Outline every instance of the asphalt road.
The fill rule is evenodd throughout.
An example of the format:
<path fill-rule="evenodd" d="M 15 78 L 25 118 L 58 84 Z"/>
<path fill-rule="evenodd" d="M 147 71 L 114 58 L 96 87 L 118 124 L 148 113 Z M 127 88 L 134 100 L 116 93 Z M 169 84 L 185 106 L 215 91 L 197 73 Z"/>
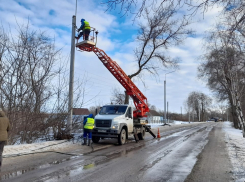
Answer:
<path fill-rule="evenodd" d="M 92 181 L 96 182 L 125 181 L 129 182 L 132 181 L 186 181 L 229 181 L 230 177 L 229 169 L 230 165 L 225 148 L 224 135 L 221 129 L 222 123 L 212 123 L 186 124 L 175 126 L 166 126 L 160 127 L 161 139 L 153 139 L 151 135 L 147 134 L 144 141 L 135 143 L 132 136 L 124 146 L 118 146 L 113 139 L 104 139 L 99 144 L 95 144 L 93 152 L 88 146 L 81 146 L 72 151 L 65 150 L 61 152 L 51 152 L 8 158 L 4 166 L 1 177 L 3 181 L 20 182 L 25 181 L 43 181 L 47 182 L 60 181 Z M 155 134 L 158 131 L 153 129 Z"/>
<path fill-rule="evenodd" d="M 231 164 L 226 147 L 225 140 L 224 141 L 225 136 L 223 132 L 222 131 L 222 123 L 217 123 L 217 124 L 210 133 L 208 137 L 209 142 L 207 144 L 203 150 L 198 156 L 198 160 L 193 169 L 191 173 L 187 178 L 185 182 L 223 182 L 234 181 L 232 175 L 232 168 Z"/>

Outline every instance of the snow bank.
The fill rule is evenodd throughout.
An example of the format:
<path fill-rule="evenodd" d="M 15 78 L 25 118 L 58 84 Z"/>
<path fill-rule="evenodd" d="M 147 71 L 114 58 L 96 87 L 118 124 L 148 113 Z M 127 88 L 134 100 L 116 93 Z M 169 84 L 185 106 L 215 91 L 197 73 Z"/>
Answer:
<path fill-rule="evenodd" d="M 238 182 L 244 182 L 245 180 L 245 138 L 243 138 L 242 131 L 237 129 L 234 129 L 231 122 L 224 122 L 224 125 L 223 130 L 225 131 L 226 135 L 226 140 L 229 156 L 230 159 L 233 167 L 233 176 L 235 181 Z"/>
<path fill-rule="evenodd" d="M 20 155 L 24 155 L 39 152 L 52 151 L 67 147 L 72 144 L 72 142 L 68 142 L 65 140 L 61 140 L 57 141 L 50 141 L 39 143 L 28 144 L 14 145 L 8 145 L 4 147 L 3 156 L 4 158 L 7 157 L 15 156 Z"/>
<path fill-rule="evenodd" d="M 188 122 L 180 121 L 176 121 L 174 120 L 173 122 L 169 123 L 166 124 L 174 125 L 185 124 L 189 124 L 189 122 Z M 158 127 L 163 125 L 165 123 L 149 123 L 149 126 L 150 124 L 152 128 Z M 192 122 L 190 122 L 190 123 L 194 123 Z"/>
<path fill-rule="evenodd" d="M 189 124 L 194 122 L 182 121 L 174 121 L 173 124 Z"/>

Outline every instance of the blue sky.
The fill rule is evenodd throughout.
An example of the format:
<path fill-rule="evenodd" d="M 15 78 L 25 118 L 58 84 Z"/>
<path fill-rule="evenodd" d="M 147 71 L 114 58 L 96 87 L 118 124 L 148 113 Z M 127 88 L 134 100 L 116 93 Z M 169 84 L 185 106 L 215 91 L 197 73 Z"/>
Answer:
<path fill-rule="evenodd" d="M 65 58 L 70 52 L 71 30 L 71 25 L 72 17 L 75 13 L 75 8 L 76 0 L 0 0 L 0 16 L 2 27 L 7 31 L 11 26 L 11 32 L 16 34 L 17 24 L 23 24 L 29 22 L 32 28 L 46 31 L 51 37 L 55 37 L 57 47 L 62 48 L 62 52 Z M 134 55 L 133 52 L 137 45 L 134 38 L 137 33 L 137 22 L 131 21 L 134 17 L 130 14 L 123 16 L 116 10 L 110 11 L 106 11 L 106 6 L 101 4 L 99 0 L 78 0 L 77 17 L 77 26 L 80 27 L 80 19 L 84 18 L 89 21 L 91 26 L 96 28 L 99 32 L 97 46 L 105 51 L 113 60 L 117 62 L 127 74 L 132 74 L 135 69 Z M 169 111 L 174 112 L 180 112 L 180 107 L 184 111 L 183 103 L 187 98 L 189 93 L 193 91 L 201 91 L 211 96 L 211 94 L 203 82 L 197 79 L 197 68 L 199 61 L 199 57 L 203 52 L 202 47 L 203 33 L 213 27 L 220 12 L 221 8 L 215 7 L 206 12 L 204 19 L 202 13 L 196 15 L 194 22 L 190 27 L 196 31 L 196 35 L 187 38 L 183 44 L 177 47 L 172 47 L 168 49 L 168 54 L 174 57 L 178 57 L 181 59 L 180 70 L 170 74 L 166 75 L 167 81 L 167 100 L 169 103 Z M 75 60 L 75 79 L 86 75 L 88 82 L 86 86 L 85 103 L 84 107 L 88 107 L 99 104 L 101 105 L 109 103 L 113 88 L 120 88 L 123 92 L 123 88 L 102 64 L 95 54 L 91 53 L 76 51 Z M 156 80 L 147 73 L 144 74 L 144 80 L 147 87 L 145 88 L 141 82 L 135 79 L 135 83 L 148 99 L 149 103 L 162 110 L 164 109 L 164 84 L 165 74 L 170 71 L 163 70 L 159 72 L 159 76 Z"/>

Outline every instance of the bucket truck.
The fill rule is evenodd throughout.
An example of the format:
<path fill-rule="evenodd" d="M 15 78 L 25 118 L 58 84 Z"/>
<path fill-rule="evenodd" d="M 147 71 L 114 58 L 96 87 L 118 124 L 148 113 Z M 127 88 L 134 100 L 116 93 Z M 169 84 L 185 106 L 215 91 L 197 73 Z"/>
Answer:
<path fill-rule="evenodd" d="M 125 89 L 127 94 L 132 98 L 136 109 L 134 111 L 132 106 L 127 104 L 121 105 L 104 105 L 101 109 L 99 113 L 95 117 L 95 123 L 94 128 L 92 134 L 92 141 L 97 144 L 101 138 L 117 138 L 119 145 L 124 145 L 129 135 L 132 134 L 137 142 L 140 140 L 144 140 L 145 132 L 149 132 L 155 139 L 155 134 L 151 130 L 151 128 L 147 125 L 146 114 L 149 110 L 147 103 L 147 98 L 143 94 L 115 61 L 112 60 L 103 50 L 96 47 L 96 43 L 93 41 L 94 39 L 86 40 L 76 43 L 76 48 L 81 51 L 94 52 L 103 64 L 119 82 Z"/>

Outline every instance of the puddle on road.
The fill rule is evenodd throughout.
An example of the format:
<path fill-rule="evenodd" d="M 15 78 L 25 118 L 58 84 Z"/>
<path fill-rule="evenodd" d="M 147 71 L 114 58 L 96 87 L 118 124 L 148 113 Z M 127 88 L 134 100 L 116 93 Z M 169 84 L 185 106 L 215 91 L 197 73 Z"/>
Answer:
<path fill-rule="evenodd" d="M 71 177 L 75 175 L 80 174 L 86 169 L 90 169 L 94 167 L 96 165 L 93 163 L 86 165 L 80 165 L 72 166 L 72 170 L 66 171 L 65 171 L 62 173 L 55 173 L 55 175 L 50 174 L 46 175 L 45 176 L 44 178 L 40 179 L 37 180 L 39 181 L 48 182 L 52 182 L 57 181 L 64 180 L 64 178 L 69 177 Z"/>
<path fill-rule="evenodd" d="M 40 169 L 52 166 L 52 165 L 56 165 L 62 163 L 66 161 L 68 161 L 77 157 L 78 156 L 74 156 L 72 157 L 58 161 L 59 160 L 55 161 L 54 161 L 50 163 L 46 163 L 39 166 L 33 167 L 28 168 L 26 169 L 15 171 L 14 172 L 1 175 L 0 180 L 4 180 L 19 176 L 25 174 L 27 172 L 32 171 L 38 169 Z"/>
<path fill-rule="evenodd" d="M 54 176 L 47 177 L 46 179 L 42 179 L 42 181 L 49 182 L 58 181 L 58 179 L 63 179 L 69 177 L 71 178 L 79 174 L 80 174 L 86 170 L 95 168 L 96 167 L 99 165 L 104 164 L 116 158 L 120 157 L 125 156 L 131 152 L 136 150 L 140 150 L 143 146 L 141 144 L 140 146 L 128 148 L 126 148 L 118 152 L 116 152 L 108 153 L 105 157 L 100 160 L 89 163 L 85 165 L 78 164 L 73 166 L 72 165 L 70 170 L 58 175 Z"/>
<path fill-rule="evenodd" d="M 137 150 L 139 150 L 144 146 L 140 145 L 136 147 L 135 146 L 127 148 L 124 149 L 118 152 L 116 152 L 108 153 L 104 159 L 84 165 L 76 165 L 71 167 L 71 170 L 67 171 L 64 173 L 54 176 L 50 177 L 52 178 L 46 177 L 43 180 L 47 182 L 60 179 L 63 177 L 73 176 L 79 174 L 83 171 L 89 169 L 91 169 L 97 166 L 98 165 L 106 163 L 112 160 L 113 159 L 124 156 L 131 152 Z M 50 163 L 46 163 L 39 166 L 33 167 L 28 168 L 26 169 L 15 171 L 14 172 L 1 175 L 0 180 L 4 180 L 13 178 L 24 174 L 30 171 L 45 168 L 65 162 L 78 157 L 79 156 L 73 156 L 71 157 L 66 159 L 54 161 Z"/>

